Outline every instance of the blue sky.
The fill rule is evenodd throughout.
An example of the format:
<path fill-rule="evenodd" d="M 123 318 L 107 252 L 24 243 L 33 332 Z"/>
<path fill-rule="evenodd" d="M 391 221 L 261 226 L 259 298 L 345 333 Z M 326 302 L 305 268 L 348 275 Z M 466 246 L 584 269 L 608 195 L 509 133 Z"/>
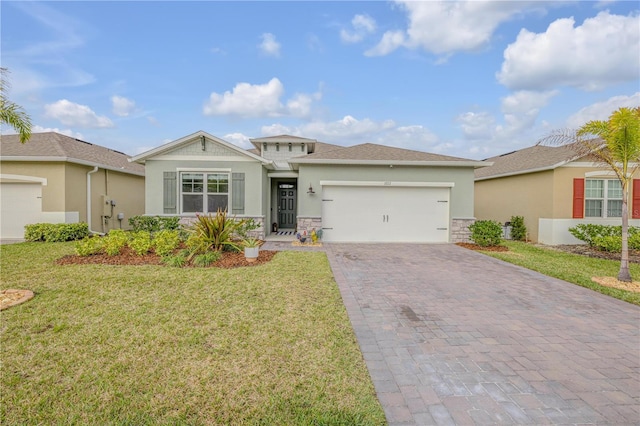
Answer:
<path fill-rule="evenodd" d="M 24 107 L 31 116 L 36 131 L 57 131 L 133 155 L 201 130 L 248 149 L 248 138 L 291 134 L 345 146 L 368 142 L 469 158 L 480 159 L 529 146 L 553 129 L 578 126 L 591 119 L 605 119 L 620 106 L 640 106 L 640 8 L 637 1 L 570 2 L 547 1 L 395 2 L 22 2 L 2 1 L 1 16 L 1 63 L 10 70 L 10 98 Z"/>

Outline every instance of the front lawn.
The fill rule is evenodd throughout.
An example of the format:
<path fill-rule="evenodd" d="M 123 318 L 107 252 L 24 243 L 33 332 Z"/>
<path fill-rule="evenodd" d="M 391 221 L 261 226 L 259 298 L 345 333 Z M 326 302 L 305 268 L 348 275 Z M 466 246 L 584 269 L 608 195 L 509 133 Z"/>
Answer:
<path fill-rule="evenodd" d="M 1 287 L 33 289 L 35 299 L 1 312 L 0 424 L 318 424 L 371 425 L 386 423 L 324 253 L 279 252 L 270 263 L 250 268 L 225 269 L 209 268 L 175 268 L 159 266 L 55 265 L 55 259 L 73 252 L 73 243 L 25 243 L 0 247 Z"/>
<path fill-rule="evenodd" d="M 598 277 L 607 276 L 616 277 L 619 270 L 620 262 L 618 261 L 592 258 L 541 247 L 517 241 L 508 241 L 504 243 L 510 250 L 506 252 L 484 251 L 487 255 L 554 277 L 567 281 L 640 306 L 640 293 L 636 293 L 600 285 L 592 281 L 591 277 Z M 640 265 L 633 263 L 630 267 L 631 274 L 635 281 L 640 279 Z"/>

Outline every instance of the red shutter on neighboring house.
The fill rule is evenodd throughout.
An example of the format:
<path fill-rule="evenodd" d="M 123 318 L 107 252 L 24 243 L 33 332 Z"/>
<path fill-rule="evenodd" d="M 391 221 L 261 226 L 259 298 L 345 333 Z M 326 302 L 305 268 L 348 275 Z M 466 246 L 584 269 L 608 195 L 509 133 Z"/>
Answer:
<path fill-rule="evenodd" d="M 574 178 L 573 183 L 573 218 L 584 218 L 584 192 L 585 180 L 582 178 Z"/>
<path fill-rule="evenodd" d="M 640 179 L 633 179 L 632 198 L 632 219 L 636 219 L 640 218 Z"/>

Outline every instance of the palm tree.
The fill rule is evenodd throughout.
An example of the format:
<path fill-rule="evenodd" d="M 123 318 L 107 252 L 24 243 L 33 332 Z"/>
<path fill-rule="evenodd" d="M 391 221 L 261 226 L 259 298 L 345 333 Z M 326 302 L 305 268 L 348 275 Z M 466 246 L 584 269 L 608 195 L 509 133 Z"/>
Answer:
<path fill-rule="evenodd" d="M 587 122 L 576 131 L 558 131 L 553 133 L 541 142 L 547 141 L 565 143 L 569 142 L 574 150 L 582 156 L 591 156 L 604 165 L 612 169 L 620 181 L 622 186 L 622 246 L 620 270 L 618 274 L 618 280 L 628 282 L 632 281 L 629 269 L 628 242 L 628 191 L 634 174 L 640 166 L 640 107 L 633 108 L 621 108 L 611 114 L 607 121 L 596 120 Z"/>
<path fill-rule="evenodd" d="M 6 76 L 9 72 L 7 68 L 0 68 L 0 124 L 7 124 L 17 131 L 19 135 L 21 143 L 28 141 L 31 135 L 31 122 L 30 118 L 21 106 L 18 105 L 7 99 L 6 94 L 9 84 L 6 78 Z"/>

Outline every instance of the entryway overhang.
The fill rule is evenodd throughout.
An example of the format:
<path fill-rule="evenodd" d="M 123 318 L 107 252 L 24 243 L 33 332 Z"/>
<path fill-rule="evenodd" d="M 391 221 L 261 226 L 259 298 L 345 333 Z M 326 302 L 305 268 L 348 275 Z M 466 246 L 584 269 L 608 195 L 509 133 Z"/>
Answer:
<path fill-rule="evenodd" d="M 298 172 L 288 171 L 276 171 L 272 172 L 269 172 L 268 175 L 269 178 L 298 178 L 299 175 Z"/>

